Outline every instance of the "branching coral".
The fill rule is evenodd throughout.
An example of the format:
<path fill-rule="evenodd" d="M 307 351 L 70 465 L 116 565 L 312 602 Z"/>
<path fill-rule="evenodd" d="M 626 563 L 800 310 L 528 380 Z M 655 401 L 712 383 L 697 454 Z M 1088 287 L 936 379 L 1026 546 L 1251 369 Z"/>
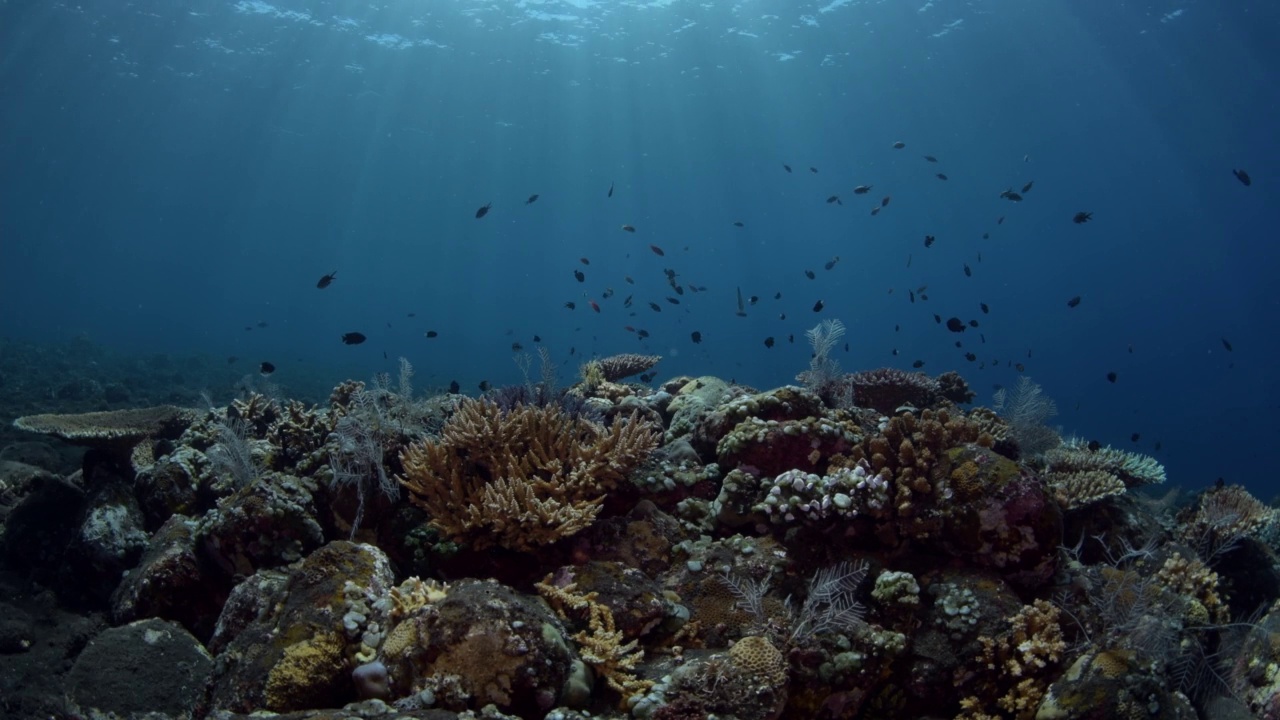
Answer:
<path fill-rule="evenodd" d="M 967 720 L 1004 717 L 1028 720 L 1033 717 L 1067 648 L 1059 622 L 1059 609 L 1045 600 L 1037 600 L 1008 619 L 1009 631 L 996 638 L 985 636 L 979 638 L 982 648 L 979 664 L 971 677 L 977 681 L 972 693 L 961 702 L 963 712 L 957 717 Z M 997 708 L 1001 714 L 988 713 Z"/>
<path fill-rule="evenodd" d="M 637 693 L 643 693 L 653 686 L 652 681 L 638 679 L 633 672 L 644 655 L 636 639 L 622 644 L 623 633 L 616 628 L 612 613 L 608 607 L 597 601 L 597 592 L 577 593 L 576 583 L 557 585 L 553 574 L 549 574 L 542 582 L 534 584 L 538 591 L 556 610 L 561 617 L 567 617 L 566 610 L 571 610 L 587 619 L 589 629 L 576 633 L 573 637 L 579 643 L 582 658 L 603 676 L 608 685 L 625 699 Z"/>
<path fill-rule="evenodd" d="M 463 401 L 438 438 L 413 444 L 401 454 L 405 474 L 396 479 L 410 491 L 410 500 L 430 514 L 432 524 L 450 539 L 467 542 L 476 550 L 495 545 L 525 551 L 576 533 L 590 524 L 598 514 L 604 494 L 627 476 L 658 444 L 658 434 L 635 416 L 617 417 L 608 428 L 583 418 L 566 416 L 557 406 L 519 406 L 505 413 L 495 404 L 481 399 Z"/>
<path fill-rule="evenodd" d="M 1123 451 L 1106 446 L 1093 450 L 1077 438 L 1062 442 L 1060 446 L 1048 450 L 1042 455 L 1047 473 L 1080 473 L 1094 471 L 1106 472 L 1121 480 L 1127 488 L 1162 483 L 1166 480 L 1165 468 L 1153 458 L 1145 455 Z"/>
<path fill-rule="evenodd" d="M 1203 494 L 1192 512 L 1180 524 L 1180 533 L 1185 541 L 1192 545 L 1206 562 L 1211 563 L 1233 549 L 1247 536 L 1262 536 L 1272 534 L 1280 520 L 1280 512 L 1255 498 L 1243 487 L 1230 485 L 1211 490 Z"/>

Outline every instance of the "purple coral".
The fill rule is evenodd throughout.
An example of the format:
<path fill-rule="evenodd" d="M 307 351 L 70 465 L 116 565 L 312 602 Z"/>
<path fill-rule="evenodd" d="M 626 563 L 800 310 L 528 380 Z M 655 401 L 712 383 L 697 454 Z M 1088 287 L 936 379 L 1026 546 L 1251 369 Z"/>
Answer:
<path fill-rule="evenodd" d="M 854 403 L 858 406 L 870 408 L 885 414 L 893 414 L 900 406 L 909 405 L 919 408 L 928 407 L 942 395 L 942 388 L 937 380 L 919 372 L 909 373 L 892 367 L 852 373 L 846 376 L 846 381 L 852 386 Z"/>

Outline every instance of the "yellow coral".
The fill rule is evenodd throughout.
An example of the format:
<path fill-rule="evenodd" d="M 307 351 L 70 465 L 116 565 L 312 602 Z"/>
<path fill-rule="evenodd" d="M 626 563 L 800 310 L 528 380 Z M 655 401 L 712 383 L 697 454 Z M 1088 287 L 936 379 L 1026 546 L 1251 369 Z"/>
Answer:
<path fill-rule="evenodd" d="M 613 488 L 657 446 L 658 434 L 635 415 L 616 417 L 608 428 L 581 417 L 570 417 L 555 406 L 519 406 L 507 412 L 484 400 L 465 400 L 443 429 L 439 440 L 429 439 L 411 446 L 401 454 L 405 474 L 396 479 L 409 490 L 411 502 L 429 512 L 432 525 L 450 539 L 481 549 L 494 545 L 525 551 L 575 533 L 593 522 L 606 491 Z"/>
<path fill-rule="evenodd" d="M 729 651 L 729 659 L 746 674 L 752 675 L 772 686 L 780 686 L 786 683 L 788 665 L 784 656 L 769 640 L 761 636 L 747 636 L 736 642 Z"/>
<path fill-rule="evenodd" d="M 553 575 L 549 574 L 542 582 L 534 584 L 537 589 L 563 619 L 566 608 L 576 611 L 580 616 L 584 611 L 588 618 L 588 631 L 581 631 L 572 636 L 579 645 L 582 659 L 593 667 L 606 681 L 609 687 L 621 694 L 624 700 L 634 694 L 646 692 L 653 686 L 654 682 L 637 678 L 633 672 L 644 655 L 636 640 L 622 644 L 623 633 L 617 630 L 611 610 L 604 604 L 597 602 L 598 594 L 594 591 L 584 595 L 576 592 L 576 582 L 559 587 L 553 583 Z"/>

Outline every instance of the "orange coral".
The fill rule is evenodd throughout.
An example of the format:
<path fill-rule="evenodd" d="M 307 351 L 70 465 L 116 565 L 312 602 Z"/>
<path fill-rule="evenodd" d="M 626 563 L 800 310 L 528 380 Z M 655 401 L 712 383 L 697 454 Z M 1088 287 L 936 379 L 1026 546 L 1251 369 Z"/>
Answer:
<path fill-rule="evenodd" d="M 592 524 L 606 492 L 615 486 L 657 446 L 658 434 L 635 416 L 617 417 L 609 427 L 563 413 L 558 407 L 521 405 L 507 412 L 487 400 L 462 401 L 438 440 L 430 439 L 410 446 L 401 455 L 405 475 L 396 479 L 410 491 L 410 501 L 431 514 L 431 524 L 452 540 L 469 543 L 475 550 L 495 545 L 523 551 L 569 536 Z"/>

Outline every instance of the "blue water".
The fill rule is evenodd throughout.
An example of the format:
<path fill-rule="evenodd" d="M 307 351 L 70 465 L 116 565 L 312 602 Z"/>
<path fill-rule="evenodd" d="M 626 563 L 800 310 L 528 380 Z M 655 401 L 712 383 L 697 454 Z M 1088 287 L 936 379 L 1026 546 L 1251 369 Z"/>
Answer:
<path fill-rule="evenodd" d="M 1280 83 L 1280 5 L 1268 2 L 969 1 L 801 2 L 230 2 L 0 1 L 0 335 L 44 342 L 81 335 L 130 352 L 199 352 L 275 362 L 284 388 L 301 369 L 363 379 L 407 356 L 423 385 L 519 382 L 510 344 L 540 337 L 570 381 L 583 357 L 633 351 L 665 355 L 659 375 L 714 374 L 765 387 L 788 383 L 809 361 L 803 332 L 827 317 L 848 325 L 845 370 L 924 363 L 924 371 L 960 370 L 987 403 L 994 386 L 1013 383 L 1016 362 L 1058 402 L 1063 430 L 1159 457 L 1174 484 L 1202 486 L 1221 476 L 1269 498 L 1278 491 L 1268 452 L 1278 431 L 1276 308 Z M 705 290 L 669 303 L 664 267 Z M 960 336 L 935 323 L 933 313 L 981 322 Z M 735 289 L 762 299 L 735 317 Z M 338 338 L 354 330 L 369 336 L 365 345 L 344 346 Z M 999 197 L 1034 180 L 1021 204 Z M 927 285 L 928 301 L 909 302 L 907 290 Z M 334 285 L 319 291 L 316 280 L 336 269 Z M 1247 169 L 1254 185 L 1238 183 L 1231 169 Z"/>

